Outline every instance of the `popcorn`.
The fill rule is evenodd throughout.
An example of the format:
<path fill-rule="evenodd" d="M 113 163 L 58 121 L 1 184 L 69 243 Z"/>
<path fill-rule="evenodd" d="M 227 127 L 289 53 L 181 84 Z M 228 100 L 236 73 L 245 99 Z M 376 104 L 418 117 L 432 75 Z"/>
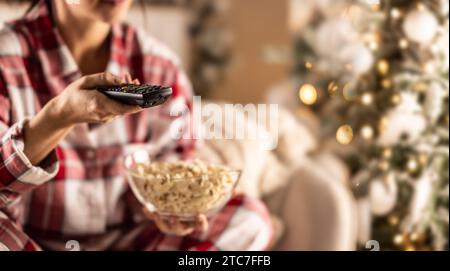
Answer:
<path fill-rule="evenodd" d="M 138 193 L 142 197 L 144 201 L 152 204 L 160 214 L 166 214 L 188 216 L 199 214 L 204 214 L 213 209 L 222 207 L 230 197 L 235 185 L 237 178 L 227 167 L 216 165 L 207 165 L 198 159 L 193 162 L 184 162 L 182 161 L 173 163 L 163 162 L 156 162 L 149 164 L 137 164 L 133 169 L 132 178 Z"/>

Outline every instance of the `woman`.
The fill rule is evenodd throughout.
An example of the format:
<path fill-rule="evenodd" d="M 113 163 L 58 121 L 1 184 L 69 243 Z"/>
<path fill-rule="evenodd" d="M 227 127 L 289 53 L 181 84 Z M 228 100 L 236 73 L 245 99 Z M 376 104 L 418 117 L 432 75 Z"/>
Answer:
<path fill-rule="evenodd" d="M 84 250 L 258 250 L 265 249 L 270 241 L 272 230 L 266 209 L 261 203 L 243 196 L 233 198 L 221 213 L 208 220 L 202 215 L 193 223 L 180 222 L 173 218 L 163 219 L 156 214 L 145 213 L 136 202 L 125 181 L 122 160 L 123 156 L 137 149 L 152 149 L 156 157 L 163 158 L 175 157 L 186 158 L 194 152 L 193 140 L 175 140 L 169 135 L 170 126 L 175 120 L 184 124 L 184 131 L 190 131 L 187 113 L 178 118 L 171 117 L 168 112 L 175 107 L 182 105 L 190 107 L 192 92 L 186 76 L 180 71 L 178 61 L 168 49 L 151 38 L 121 22 L 133 0 L 110 0 L 48 1 L 41 0 L 36 2 L 23 18 L 8 24 L 0 33 L 0 250 L 64 250 L 67 240 L 76 240 Z M 137 107 L 123 105 L 92 89 L 104 85 L 119 85 L 127 82 L 156 84 L 170 86 L 175 90 L 173 96 L 165 105 L 146 110 Z"/>

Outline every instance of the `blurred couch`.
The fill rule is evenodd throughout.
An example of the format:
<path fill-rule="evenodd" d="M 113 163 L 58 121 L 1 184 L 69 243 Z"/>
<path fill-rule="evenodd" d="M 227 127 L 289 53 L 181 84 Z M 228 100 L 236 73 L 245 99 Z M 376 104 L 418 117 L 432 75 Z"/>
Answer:
<path fill-rule="evenodd" d="M 232 167 L 242 169 L 242 177 L 237 189 L 250 195 L 264 200 L 272 214 L 278 234 L 273 250 L 323 250 L 327 251 L 344 250 L 355 250 L 357 237 L 355 204 L 352 196 L 346 184 L 348 180 L 348 173 L 346 167 L 334 156 L 326 152 L 320 151 L 320 147 L 311 132 L 288 111 L 280 109 L 278 113 L 278 144 L 275 149 L 268 151 L 261 148 L 261 140 L 237 139 L 230 140 L 224 139 L 212 139 L 202 141 L 199 145 L 197 156 L 202 159 L 210 162 L 227 164 Z M 254 117 L 236 108 L 235 112 L 213 111 L 221 118 L 227 119 L 227 114 L 244 118 L 247 129 L 265 129 L 266 126 L 256 122 Z M 214 130 L 233 129 L 234 122 L 224 122 Z M 216 118 L 210 114 L 207 118 Z"/>

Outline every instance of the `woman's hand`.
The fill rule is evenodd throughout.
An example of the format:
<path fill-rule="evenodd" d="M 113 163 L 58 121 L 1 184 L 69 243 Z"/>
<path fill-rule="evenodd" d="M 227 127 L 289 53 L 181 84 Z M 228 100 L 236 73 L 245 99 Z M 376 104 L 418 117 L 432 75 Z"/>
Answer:
<path fill-rule="evenodd" d="M 131 77 L 128 73 L 124 79 L 119 78 L 107 73 L 102 73 L 83 77 L 69 85 L 61 94 L 51 100 L 31 119 L 27 122 L 25 127 L 24 152 L 33 165 L 38 165 L 59 143 L 70 131 L 75 124 L 82 123 L 103 123 L 111 121 L 114 117 L 127 114 L 136 113 L 142 110 L 140 107 L 124 105 L 109 98 L 95 89 L 100 86 L 111 85 L 119 85 L 125 83 L 133 83 L 140 84 L 137 80 L 132 81 Z"/>
<path fill-rule="evenodd" d="M 190 234 L 196 231 L 199 232 L 206 232 L 209 226 L 207 219 L 205 215 L 198 215 L 195 221 L 189 222 L 185 221 L 181 221 L 174 217 L 164 218 L 160 216 L 156 213 L 152 213 L 145 208 L 143 208 L 143 212 L 149 219 L 153 220 L 156 225 L 160 230 L 162 232 L 166 234 L 180 236 L 185 236 Z"/>
<path fill-rule="evenodd" d="M 138 83 L 138 81 L 132 81 L 130 76 L 128 75 L 123 79 L 108 73 L 100 73 L 83 77 L 69 85 L 61 94 L 53 99 L 49 104 L 52 114 L 57 122 L 64 126 L 71 126 L 80 123 L 106 123 L 121 115 L 131 114 L 139 112 L 143 110 L 140 106 L 135 106 L 125 105 L 110 98 L 95 89 L 101 86 L 114 86 L 126 83 Z"/>

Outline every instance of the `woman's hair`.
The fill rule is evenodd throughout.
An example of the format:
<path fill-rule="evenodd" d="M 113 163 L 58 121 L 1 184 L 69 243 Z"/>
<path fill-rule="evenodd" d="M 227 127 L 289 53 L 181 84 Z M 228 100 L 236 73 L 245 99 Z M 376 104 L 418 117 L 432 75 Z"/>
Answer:
<path fill-rule="evenodd" d="M 39 2 L 44 1 L 47 6 L 50 13 L 52 15 L 52 11 L 53 13 L 52 6 L 52 0 L 31 0 L 27 2 L 31 2 L 30 6 L 29 7 L 26 11 L 25 14 L 29 13 L 31 10 L 39 4 Z"/>
<path fill-rule="evenodd" d="M 27 2 L 31 2 L 30 6 L 29 7 L 26 12 L 27 13 L 33 9 L 41 0 L 31 0 Z M 50 4 L 51 0 L 44 0 L 45 3 L 49 6 L 51 3 Z"/>

